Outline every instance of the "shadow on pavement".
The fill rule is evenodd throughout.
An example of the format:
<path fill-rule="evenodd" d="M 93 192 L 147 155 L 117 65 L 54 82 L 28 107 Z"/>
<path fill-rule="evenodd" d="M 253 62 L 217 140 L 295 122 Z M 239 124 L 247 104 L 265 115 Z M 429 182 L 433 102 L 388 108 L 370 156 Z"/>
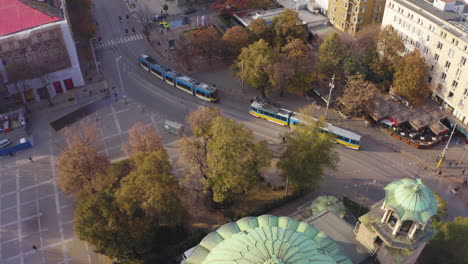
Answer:
<path fill-rule="evenodd" d="M 70 113 L 65 115 L 58 119 L 49 123 L 56 133 L 57 132 L 65 127 L 70 125 L 95 112 L 100 109 L 109 105 L 115 101 L 111 96 L 105 96 L 101 98 L 82 107 Z"/>

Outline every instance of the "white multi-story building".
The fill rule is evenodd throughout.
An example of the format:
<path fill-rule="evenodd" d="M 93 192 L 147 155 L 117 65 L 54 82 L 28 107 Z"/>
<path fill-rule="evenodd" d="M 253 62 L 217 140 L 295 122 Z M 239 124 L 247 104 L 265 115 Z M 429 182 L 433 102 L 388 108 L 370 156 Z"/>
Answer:
<path fill-rule="evenodd" d="M 64 92 L 75 87 L 85 85 L 78 59 L 74 41 L 71 32 L 70 26 L 64 13 L 62 0 L 49 1 L 45 2 L 29 0 L 0 0 L 0 85 L 3 84 L 17 101 L 38 101 L 42 98 L 53 97 L 58 93 Z"/>
<path fill-rule="evenodd" d="M 465 124 L 468 124 L 468 23 L 464 3 L 456 0 L 435 0 L 431 2 L 420 0 L 387 0 L 381 27 L 392 24 L 404 41 L 405 45 L 405 52 L 409 52 L 417 48 L 421 51 L 430 69 L 429 75 L 426 80 L 430 84 L 432 91 L 432 99 L 439 103 Z"/>

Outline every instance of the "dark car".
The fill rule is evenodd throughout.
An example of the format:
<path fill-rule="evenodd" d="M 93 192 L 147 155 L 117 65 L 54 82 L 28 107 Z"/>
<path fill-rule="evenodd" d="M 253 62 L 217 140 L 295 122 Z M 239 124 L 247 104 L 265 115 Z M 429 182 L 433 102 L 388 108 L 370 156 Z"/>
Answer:
<path fill-rule="evenodd" d="M 194 8 L 189 8 L 185 10 L 184 9 L 183 14 L 187 15 L 190 14 L 197 12 L 196 11 L 196 9 Z"/>
<path fill-rule="evenodd" d="M 155 15 L 153 18 L 153 21 L 159 21 L 164 20 L 168 17 L 167 16 L 166 14 L 157 14 L 159 15 Z"/>
<path fill-rule="evenodd" d="M 190 21 L 189 18 L 190 17 L 184 17 L 182 21 L 182 25 L 188 25 Z"/>

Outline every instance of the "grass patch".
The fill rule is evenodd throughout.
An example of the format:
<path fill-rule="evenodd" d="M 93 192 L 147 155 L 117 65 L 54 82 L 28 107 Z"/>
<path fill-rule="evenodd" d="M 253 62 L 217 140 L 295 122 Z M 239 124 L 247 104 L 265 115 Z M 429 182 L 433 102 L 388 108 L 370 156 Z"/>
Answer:
<path fill-rule="evenodd" d="M 344 204 L 347 209 L 357 218 L 369 212 L 368 208 L 353 201 L 345 197 L 344 198 Z"/>
<path fill-rule="evenodd" d="M 261 183 L 255 187 L 255 189 L 250 192 L 244 200 L 238 201 L 230 207 L 224 210 L 224 215 L 234 221 L 246 216 L 257 216 L 262 215 L 282 206 L 299 198 L 302 195 L 291 195 L 284 198 L 284 190 L 282 189 L 276 190 L 266 183 Z"/>

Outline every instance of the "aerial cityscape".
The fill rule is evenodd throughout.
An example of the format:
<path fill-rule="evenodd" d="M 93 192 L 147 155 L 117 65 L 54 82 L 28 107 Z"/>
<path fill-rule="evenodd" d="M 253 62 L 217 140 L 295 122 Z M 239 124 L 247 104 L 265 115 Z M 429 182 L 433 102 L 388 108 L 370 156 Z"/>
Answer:
<path fill-rule="evenodd" d="M 0 0 L 0 264 L 329 264 L 468 264 L 468 132 L 468 23 L 468 0 Z"/>

